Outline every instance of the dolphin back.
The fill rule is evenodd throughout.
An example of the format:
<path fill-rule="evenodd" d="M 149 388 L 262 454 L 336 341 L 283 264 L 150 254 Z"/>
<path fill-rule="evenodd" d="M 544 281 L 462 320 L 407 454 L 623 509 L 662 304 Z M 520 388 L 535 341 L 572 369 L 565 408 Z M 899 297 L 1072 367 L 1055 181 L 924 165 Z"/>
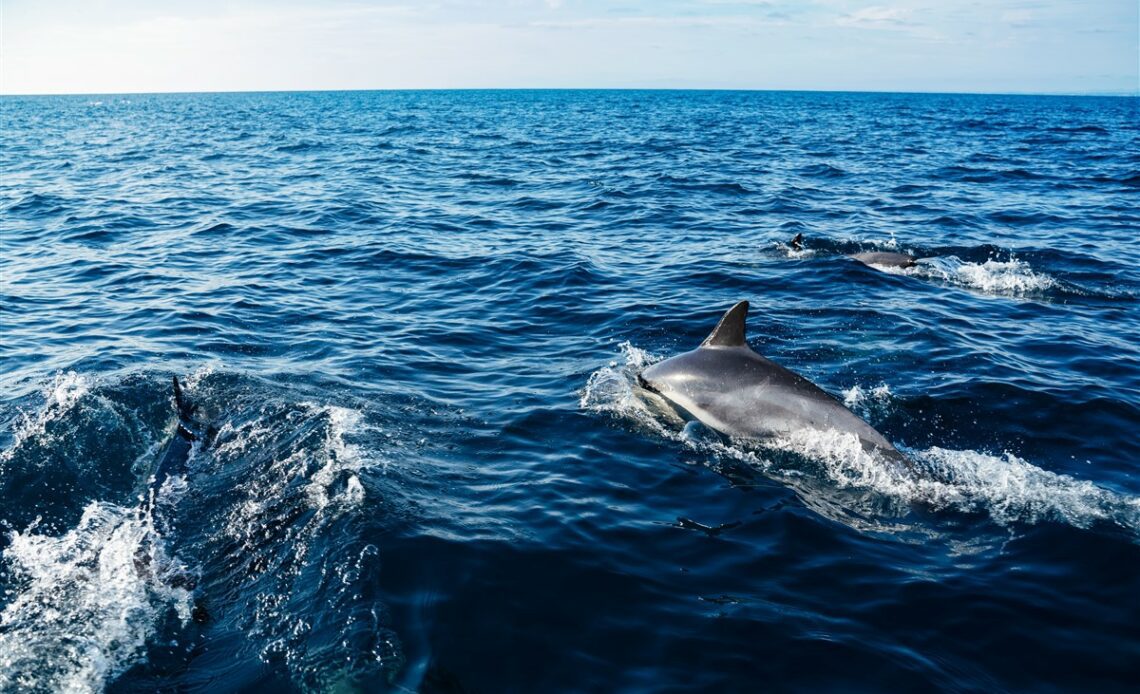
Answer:
<path fill-rule="evenodd" d="M 172 475 L 180 474 L 186 468 L 193 442 L 200 440 L 200 426 L 194 417 L 197 407 L 191 404 L 186 397 L 176 375 L 173 379 L 173 392 L 178 423 L 174 435 L 165 450 L 155 471 L 151 488 L 156 491 Z"/>
<path fill-rule="evenodd" d="M 876 265 L 886 267 L 890 267 L 907 268 L 915 265 L 917 259 L 909 254 L 889 252 L 864 252 L 848 256 L 866 265 Z"/>

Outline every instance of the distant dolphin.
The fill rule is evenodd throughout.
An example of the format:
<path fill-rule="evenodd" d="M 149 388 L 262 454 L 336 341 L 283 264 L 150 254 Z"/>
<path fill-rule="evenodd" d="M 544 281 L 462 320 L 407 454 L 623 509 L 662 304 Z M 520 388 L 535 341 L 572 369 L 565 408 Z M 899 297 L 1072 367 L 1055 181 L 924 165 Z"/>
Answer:
<path fill-rule="evenodd" d="M 887 439 L 830 395 L 806 379 L 758 354 L 746 344 L 745 325 L 749 304 L 742 300 L 731 308 L 697 349 L 670 358 L 649 367 L 638 375 L 641 386 L 662 396 L 711 428 L 733 437 L 759 439 L 786 434 L 803 429 L 835 430 L 856 434 L 865 450 L 876 452 L 909 468 L 911 464 Z"/>
<path fill-rule="evenodd" d="M 918 259 L 910 254 L 890 252 L 862 252 L 847 256 L 865 265 L 871 266 L 905 268 L 911 267 L 915 265 Z"/>
<path fill-rule="evenodd" d="M 847 256 L 867 266 L 906 268 L 916 265 L 918 258 L 910 254 L 890 252 L 863 252 L 849 255 Z M 789 246 L 794 250 L 798 251 L 803 249 L 803 233 L 799 233 L 789 241 Z"/>

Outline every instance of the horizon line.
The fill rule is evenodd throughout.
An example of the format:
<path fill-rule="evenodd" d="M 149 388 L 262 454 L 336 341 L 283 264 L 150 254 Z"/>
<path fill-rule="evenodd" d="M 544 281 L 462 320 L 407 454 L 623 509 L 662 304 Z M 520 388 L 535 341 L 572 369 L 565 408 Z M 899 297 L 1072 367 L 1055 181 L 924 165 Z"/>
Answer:
<path fill-rule="evenodd" d="M 1124 98 L 1140 98 L 1140 89 L 1132 91 L 1103 91 L 1075 92 L 1067 91 L 1045 92 L 930 90 L 832 89 L 798 88 L 684 87 L 427 87 L 423 88 L 405 87 L 388 88 L 269 89 L 201 90 L 77 92 L 0 92 L 0 97 L 54 97 L 202 95 L 248 94 L 343 93 L 362 92 L 444 92 L 569 91 L 588 91 L 717 92 L 823 93 L 988 96 L 1097 97 Z"/>

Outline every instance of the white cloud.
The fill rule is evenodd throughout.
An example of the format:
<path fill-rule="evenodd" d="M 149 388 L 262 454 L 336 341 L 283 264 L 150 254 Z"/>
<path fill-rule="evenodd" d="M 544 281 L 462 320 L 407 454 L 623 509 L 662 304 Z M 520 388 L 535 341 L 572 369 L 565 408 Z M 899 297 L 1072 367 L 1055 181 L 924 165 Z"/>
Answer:
<path fill-rule="evenodd" d="M 914 25 L 911 19 L 913 13 L 909 8 L 878 6 L 873 6 L 860 9 L 852 13 L 841 16 L 836 20 L 839 25 L 852 26 L 865 28 L 890 29 L 909 27 Z"/>

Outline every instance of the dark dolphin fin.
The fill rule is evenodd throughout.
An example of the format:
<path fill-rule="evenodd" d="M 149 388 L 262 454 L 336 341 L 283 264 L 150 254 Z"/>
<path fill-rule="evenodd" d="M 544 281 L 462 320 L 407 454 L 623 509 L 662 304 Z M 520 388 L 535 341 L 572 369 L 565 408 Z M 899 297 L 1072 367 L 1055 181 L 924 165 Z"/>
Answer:
<path fill-rule="evenodd" d="M 706 339 L 701 343 L 700 347 L 737 347 L 746 346 L 745 333 L 745 323 L 749 307 L 749 302 L 745 300 L 738 303 L 726 312 L 718 324 Z"/>
<path fill-rule="evenodd" d="M 803 233 L 797 233 L 797 235 L 790 241 L 789 245 L 795 250 L 802 250 L 803 244 L 802 246 L 803 237 Z"/>
<path fill-rule="evenodd" d="M 189 404 L 186 400 L 183 393 L 182 388 L 177 376 L 173 376 L 173 390 L 177 411 L 181 421 L 191 423 L 196 408 Z"/>
<path fill-rule="evenodd" d="M 194 441 L 198 439 L 196 432 L 200 428 L 194 417 L 197 407 L 189 403 L 186 399 L 177 376 L 173 376 L 173 389 L 179 424 L 177 431 L 178 435 L 189 441 Z"/>

